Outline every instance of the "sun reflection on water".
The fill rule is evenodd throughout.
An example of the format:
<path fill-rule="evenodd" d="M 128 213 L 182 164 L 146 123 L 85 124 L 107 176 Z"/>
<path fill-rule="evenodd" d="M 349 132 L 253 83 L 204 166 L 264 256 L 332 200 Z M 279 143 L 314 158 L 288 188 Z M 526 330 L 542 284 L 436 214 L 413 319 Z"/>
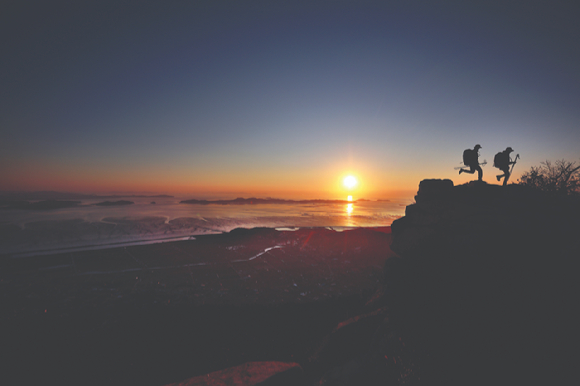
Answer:
<path fill-rule="evenodd" d="M 353 210 L 353 204 L 347 204 L 346 207 L 346 212 L 349 217 L 352 214 Z"/>

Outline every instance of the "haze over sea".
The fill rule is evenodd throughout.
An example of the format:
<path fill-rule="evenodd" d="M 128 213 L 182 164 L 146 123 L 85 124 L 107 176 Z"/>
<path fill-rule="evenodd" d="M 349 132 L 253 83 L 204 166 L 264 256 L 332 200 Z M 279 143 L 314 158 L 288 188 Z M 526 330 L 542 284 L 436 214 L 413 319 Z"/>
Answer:
<path fill-rule="evenodd" d="M 193 197 L 189 196 L 176 197 L 138 197 L 107 199 L 113 201 L 124 199 L 135 203 L 130 205 L 114 206 L 96 206 L 103 198 L 83 199 L 78 206 L 66 208 L 46 210 L 2 209 L 0 213 L 0 254 L 8 254 L 14 257 L 20 257 L 83 249 L 102 249 L 120 246 L 182 240 L 198 235 L 226 232 L 239 228 L 269 227 L 274 228 L 317 227 L 330 227 L 336 230 L 358 227 L 376 227 L 389 226 L 395 219 L 404 215 L 405 206 L 412 202 L 409 198 L 377 201 L 355 201 L 351 204 L 339 202 L 305 203 L 290 202 L 282 204 L 206 205 L 179 203 Z"/>

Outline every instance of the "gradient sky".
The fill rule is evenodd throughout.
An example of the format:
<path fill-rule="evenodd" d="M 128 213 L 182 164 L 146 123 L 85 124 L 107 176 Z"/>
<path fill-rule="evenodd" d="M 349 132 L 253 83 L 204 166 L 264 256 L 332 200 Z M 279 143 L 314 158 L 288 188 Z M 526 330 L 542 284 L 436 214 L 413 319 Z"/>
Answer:
<path fill-rule="evenodd" d="M 475 177 L 457 173 L 464 149 L 481 143 L 481 160 L 487 159 L 483 180 L 495 183 L 494 154 L 510 145 L 521 157 L 513 177 L 546 159 L 580 161 L 580 13 L 573 1 L 311 1 L 98 1 L 93 2 L 31 1 L 4 1 L 0 7 L 0 190 L 51 190 L 98 193 L 127 192 L 183 193 L 196 196 L 230 192 L 281 197 L 343 197 L 339 179 L 350 172 L 359 178 L 358 196 L 381 198 L 414 193 L 423 178 L 452 178 L 457 185 Z"/>

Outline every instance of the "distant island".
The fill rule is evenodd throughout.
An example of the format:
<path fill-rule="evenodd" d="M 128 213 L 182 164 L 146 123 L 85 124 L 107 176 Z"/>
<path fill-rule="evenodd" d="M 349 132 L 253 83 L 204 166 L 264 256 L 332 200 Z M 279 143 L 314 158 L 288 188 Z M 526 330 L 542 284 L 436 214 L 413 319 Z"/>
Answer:
<path fill-rule="evenodd" d="M 106 201 L 94 204 L 97 206 L 121 206 L 134 204 L 134 202 L 130 201 L 122 200 L 118 200 L 120 201 Z"/>
<path fill-rule="evenodd" d="M 45 210 L 66 208 L 71 207 L 77 206 L 82 202 L 78 201 L 70 201 L 48 200 L 40 201 L 36 202 L 32 202 L 21 200 L 16 201 L 6 200 L 0 200 L 0 209 L 12 209 L 35 210 Z"/>
<path fill-rule="evenodd" d="M 291 200 L 268 198 L 263 199 L 261 198 L 238 198 L 231 200 L 200 200 L 194 199 L 181 201 L 180 203 L 188 204 L 201 205 L 244 205 L 267 204 L 346 204 L 367 201 L 369 200 L 362 199 L 350 201 L 346 200 L 326 200 L 322 199 L 304 200 Z"/>

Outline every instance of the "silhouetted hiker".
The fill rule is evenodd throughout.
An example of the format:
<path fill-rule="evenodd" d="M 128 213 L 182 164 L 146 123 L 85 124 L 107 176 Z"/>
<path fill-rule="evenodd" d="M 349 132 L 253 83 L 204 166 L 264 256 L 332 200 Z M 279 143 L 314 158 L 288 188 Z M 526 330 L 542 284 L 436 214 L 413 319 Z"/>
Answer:
<path fill-rule="evenodd" d="M 482 181 L 483 172 L 479 164 L 479 160 L 478 159 L 479 155 L 478 150 L 482 147 L 477 143 L 473 149 L 466 149 L 463 153 L 463 161 L 464 165 L 469 166 L 471 169 L 459 169 L 459 175 L 463 172 L 467 173 L 472 174 L 476 171 L 478 172 L 478 181 Z"/>
<path fill-rule="evenodd" d="M 501 178 L 504 177 L 503 186 L 507 185 L 507 183 L 511 174 L 509 166 L 514 165 L 517 161 L 512 161 L 510 157 L 510 153 L 514 151 L 511 147 L 507 147 L 504 151 L 497 153 L 494 158 L 494 166 L 504 172 L 504 174 L 496 176 L 496 177 L 499 182 Z M 516 157 L 516 160 L 519 156 L 519 153 Z"/>

